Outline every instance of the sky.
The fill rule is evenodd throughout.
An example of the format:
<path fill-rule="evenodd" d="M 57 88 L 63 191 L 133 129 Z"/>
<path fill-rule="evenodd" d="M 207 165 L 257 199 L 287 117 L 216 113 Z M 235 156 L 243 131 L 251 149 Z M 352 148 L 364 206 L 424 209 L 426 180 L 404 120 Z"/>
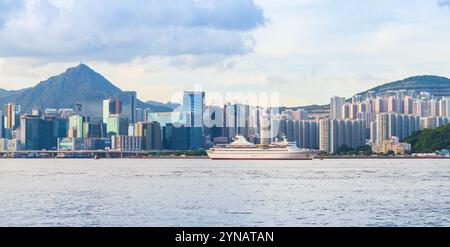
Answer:
<path fill-rule="evenodd" d="M 281 104 L 287 106 L 296 106 L 328 103 L 330 97 L 336 95 L 348 97 L 383 83 L 402 79 L 411 76 L 429 74 L 450 77 L 450 0 L 380 0 L 374 1 L 344 0 L 167 0 L 0 0 L 0 88 L 17 89 L 33 86 L 39 82 L 83 62 L 124 90 L 135 90 L 141 100 L 169 101 L 173 94 L 181 90 L 192 90 L 200 85 L 205 92 L 279 92 Z"/>

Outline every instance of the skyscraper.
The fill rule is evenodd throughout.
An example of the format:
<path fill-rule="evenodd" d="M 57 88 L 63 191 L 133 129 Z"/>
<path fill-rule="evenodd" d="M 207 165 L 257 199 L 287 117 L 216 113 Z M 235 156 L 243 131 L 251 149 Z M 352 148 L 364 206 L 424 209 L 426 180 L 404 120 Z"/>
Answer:
<path fill-rule="evenodd" d="M 53 125 L 52 121 L 44 120 L 36 116 L 26 114 L 21 117 L 20 121 L 21 133 L 21 145 L 23 149 L 28 150 L 36 150 L 49 149 L 56 148 L 56 139 L 53 134 Z"/>
<path fill-rule="evenodd" d="M 195 150 L 202 149 L 204 145 L 203 134 L 203 116 L 205 108 L 205 92 L 184 92 L 183 99 L 183 111 L 186 115 L 185 127 L 188 127 L 188 149 Z"/>
<path fill-rule="evenodd" d="M 69 117 L 69 124 L 68 129 L 75 129 L 77 134 L 76 137 L 78 138 L 82 138 L 84 135 L 84 131 L 83 133 L 84 128 L 83 127 L 83 123 L 88 121 L 86 117 L 79 115 L 74 115 Z"/>
<path fill-rule="evenodd" d="M 260 129 L 259 133 L 260 137 L 260 144 L 266 145 L 272 143 L 272 140 L 274 136 L 272 130 L 274 126 L 273 125 L 274 122 L 271 115 L 270 110 L 265 109 L 261 109 L 260 120 Z"/>
<path fill-rule="evenodd" d="M 104 100 L 103 101 L 103 123 L 107 123 L 108 119 L 108 118 L 111 114 L 118 115 L 121 113 L 122 113 L 122 103 L 117 96 L 116 98 L 111 98 Z"/>
<path fill-rule="evenodd" d="M 157 122 L 153 122 L 149 123 L 144 123 L 144 134 L 143 139 L 144 149 L 149 150 L 158 150 L 162 149 L 162 146 L 161 141 L 162 143 L 161 127 L 159 123 Z"/>
<path fill-rule="evenodd" d="M 118 96 L 118 98 L 122 103 L 122 110 L 121 117 L 126 118 L 127 118 L 130 123 L 135 123 L 136 121 L 136 115 L 137 99 L 136 92 L 132 91 L 126 91 L 128 92 L 124 92 Z"/>
<path fill-rule="evenodd" d="M 20 126 L 20 105 L 17 105 L 13 103 L 9 103 L 4 106 L 4 128 L 6 129 L 10 129 L 12 130 Z"/>
<path fill-rule="evenodd" d="M 148 121 L 144 118 L 144 109 L 140 108 L 136 108 L 136 117 L 135 121 L 138 122 L 144 122 Z"/>
<path fill-rule="evenodd" d="M 144 123 L 142 122 L 138 122 L 134 124 L 134 136 L 138 136 L 142 137 L 142 148 L 145 150 L 158 150 L 162 149 L 162 137 L 161 133 L 162 133 L 160 124 L 157 122 Z"/>
<path fill-rule="evenodd" d="M 315 149 L 319 149 L 319 122 L 317 121 L 300 121 L 298 124 L 298 137 L 297 139 L 298 147 L 302 148 Z"/>
<path fill-rule="evenodd" d="M 319 123 L 319 136 L 320 144 L 319 146 L 320 150 L 325 151 L 329 153 L 337 153 L 342 146 L 345 145 L 350 148 L 356 149 L 360 147 L 365 145 L 366 134 L 366 124 L 365 120 L 352 120 L 322 119 Z"/>
<path fill-rule="evenodd" d="M 106 126 L 107 124 L 107 134 L 108 136 L 119 135 L 120 131 L 120 116 L 115 114 L 110 114 L 112 115 L 108 116 Z"/>
<path fill-rule="evenodd" d="M 3 113 L 4 112 L 0 111 L 0 138 L 3 138 L 4 136 L 4 118 Z"/>
<path fill-rule="evenodd" d="M 164 149 L 173 150 L 185 150 L 189 149 L 187 141 L 188 138 L 187 127 L 183 126 L 174 126 L 174 124 L 170 123 L 163 127 L 163 145 Z"/>
<path fill-rule="evenodd" d="M 87 94 L 83 95 L 82 102 L 77 106 L 76 107 L 75 111 L 77 115 L 82 115 L 88 117 L 91 121 L 92 122 L 98 122 L 102 121 L 103 112 L 102 103 L 104 96 L 105 95 L 92 92 Z"/>

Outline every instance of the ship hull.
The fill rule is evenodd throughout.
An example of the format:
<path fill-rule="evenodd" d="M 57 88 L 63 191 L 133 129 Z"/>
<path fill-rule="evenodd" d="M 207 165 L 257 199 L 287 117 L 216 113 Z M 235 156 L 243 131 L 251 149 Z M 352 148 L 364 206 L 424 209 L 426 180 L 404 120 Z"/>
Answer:
<path fill-rule="evenodd" d="M 208 155 L 210 159 L 215 160 L 312 160 L 317 154 L 313 153 L 297 152 L 243 152 L 233 151 L 233 152 L 207 151 Z"/>

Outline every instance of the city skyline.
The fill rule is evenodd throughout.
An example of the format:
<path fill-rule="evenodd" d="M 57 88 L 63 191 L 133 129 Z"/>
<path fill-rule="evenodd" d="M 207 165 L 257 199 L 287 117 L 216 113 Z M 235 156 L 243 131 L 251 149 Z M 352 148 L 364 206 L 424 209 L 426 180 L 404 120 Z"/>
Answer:
<path fill-rule="evenodd" d="M 136 92 L 124 92 L 115 96 L 90 98 L 86 105 L 78 104 L 72 109 L 33 109 L 31 113 L 21 112 L 21 106 L 10 102 L 4 105 L 4 112 L 0 112 L 0 151 L 49 150 L 67 151 L 84 150 L 126 151 L 161 150 L 199 150 L 231 142 L 236 137 L 248 138 L 253 142 L 268 145 L 282 138 L 302 148 L 319 150 L 331 154 L 351 151 L 366 152 L 369 146 L 376 153 L 406 154 L 412 150 L 411 143 L 399 143 L 419 130 L 434 129 L 450 123 L 450 97 L 437 97 L 427 92 L 417 92 L 405 90 L 378 92 L 372 91 L 353 97 L 350 102 L 341 97 L 331 97 L 329 110 L 318 113 L 309 112 L 303 109 L 293 110 L 274 111 L 242 104 L 231 104 L 206 106 L 205 101 L 206 92 L 183 91 L 183 105 L 172 112 L 155 112 L 148 108 L 144 109 L 137 108 Z"/>
<path fill-rule="evenodd" d="M 0 1 L 0 88 L 15 89 L 30 87 L 82 59 L 123 89 L 137 91 L 141 99 L 167 102 L 175 91 L 192 89 L 192 85 L 202 84 L 204 91 L 258 91 L 274 86 L 283 95 L 281 104 L 285 106 L 297 106 L 328 103 L 330 96 L 339 95 L 348 97 L 382 83 L 417 75 L 430 74 L 449 76 L 446 66 L 450 61 L 449 34 L 441 31 L 449 28 L 448 19 L 450 15 L 449 2 L 444 0 L 428 1 L 378 1 L 374 3 L 363 3 L 356 1 L 337 2 L 324 0 L 277 3 L 262 0 L 252 1 L 176 1 L 160 4 L 150 12 L 148 7 L 157 2 L 149 1 L 133 1 L 126 6 L 119 2 L 107 4 L 103 1 L 75 1 L 71 2 L 45 1 Z M 102 7 L 102 15 L 95 18 L 97 25 L 89 26 L 92 13 Z M 27 44 L 27 34 L 35 40 L 33 45 Z M 80 13 L 85 15 L 84 19 L 79 18 Z M 350 10 L 354 15 L 347 15 Z"/>

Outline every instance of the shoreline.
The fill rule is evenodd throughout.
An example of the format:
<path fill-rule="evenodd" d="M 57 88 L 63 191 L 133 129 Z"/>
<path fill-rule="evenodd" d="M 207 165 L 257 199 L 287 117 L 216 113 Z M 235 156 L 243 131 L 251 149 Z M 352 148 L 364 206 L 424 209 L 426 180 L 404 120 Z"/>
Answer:
<path fill-rule="evenodd" d="M 385 160 L 394 159 L 450 159 L 450 156 L 442 156 L 434 157 L 432 156 L 428 157 L 406 156 L 381 157 L 373 156 L 357 156 L 353 157 L 345 156 L 325 156 L 321 157 L 316 157 L 312 160 L 330 160 L 334 159 L 339 160 L 364 160 L 387 159 Z M 207 156 L 140 156 L 132 156 L 128 157 L 98 158 L 99 161 L 104 159 L 108 160 L 121 159 L 125 159 L 140 160 L 138 159 L 147 160 L 184 160 L 182 159 L 191 160 L 205 160 L 207 159 L 212 160 Z M 71 159 L 90 160 L 88 159 L 98 160 L 91 157 L 0 157 L 0 160 L 12 160 L 16 159 L 39 160 L 60 159 L 62 160 L 67 159 Z M 277 161 L 276 159 L 272 161 Z"/>

